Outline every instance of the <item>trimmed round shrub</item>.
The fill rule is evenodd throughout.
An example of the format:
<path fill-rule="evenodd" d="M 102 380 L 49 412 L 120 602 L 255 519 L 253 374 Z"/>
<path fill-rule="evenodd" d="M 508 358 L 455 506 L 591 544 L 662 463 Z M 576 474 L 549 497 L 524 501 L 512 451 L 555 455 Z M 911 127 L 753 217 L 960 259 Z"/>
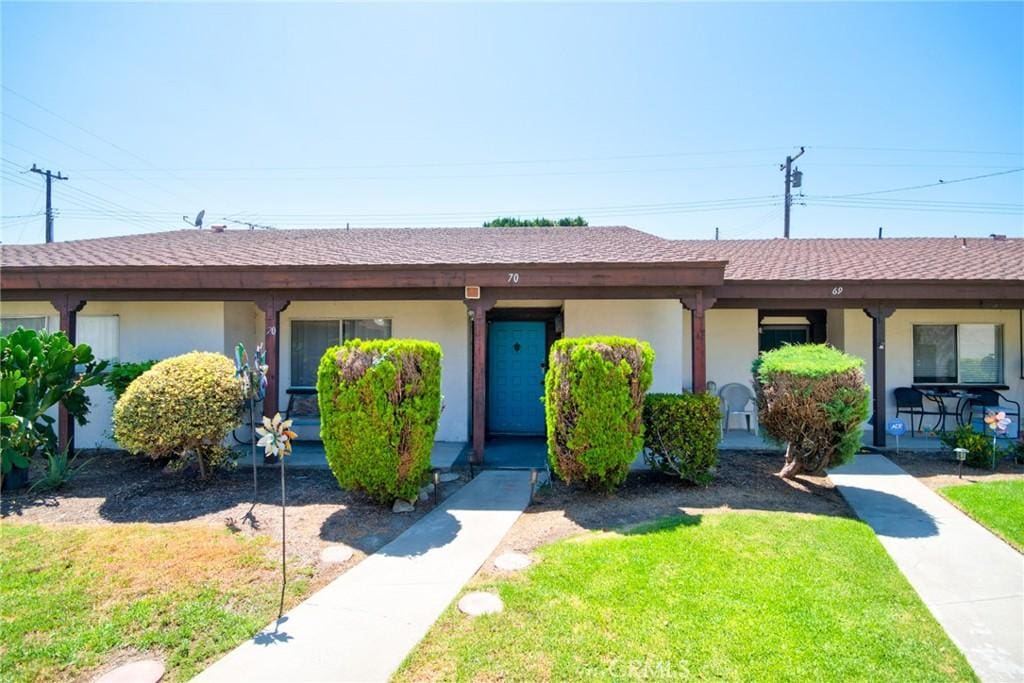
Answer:
<path fill-rule="evenodd" d="M 194 457 L 198 463 L 200 474 L 205 477 L 208 467 L 228 461 L 229 451 L 221 445 L 231 430 L 238 426 L 243 398 L 233 361 L 222 354 L 209 352 L 192 352 L 158 362 L 131 382 L 116 403 L 113 414 L 114 439 L 121 447 L 134 454 L 146 455 L 152 458 L 171 458 L 174 465 L 183 467 Z"/>
<path fill-rule="evenodd" d="M 652 382 L 654 353 L 649 343 L 621 337 L 605 336 L 561 339 L 555 342 L 551 349 L 548 370 L 545 377 L 545 406 L 549 461 L 556 474 L 567 482 L 580 481 L 590 486 L 609 490 L 619 485 L 627 476 L 630 464 L 642 451 L 644 444 L 644 428 L 642 418 L 643 397 Z"/>
<path fill-rule="evenodd" d="M 863 374 L 863 360 L 845 353 L 825 344 L 800 344 L 786 346 L 762 353 L 753 364 L 759 421 L 764 431 L 775 441 L 787 444 L 785 464 L 779 475 L 792 478 L 801 473 L 820 475 L 829 467 L 837 466 L 849 460 L 861 446 L 862 424 L 869 415 L 869 390 Z"/>
<path fill-rule="evenodd" d="M 663 472 L 673 474 L 685 480 L 700 484 L 711 481 L 713 468 L 717 465 L 721 417 L 721 407 L 719 399 L 710 393 L 680 394 L 653 393 L 646 396 L 643 408 L 644 438 L 644 458 L 650 468 Z"/>
<path fill-rule="evenodd" d="M 390 339 L 368 341 L 354 340 L 328 349 L 320 361 L 317 387 L 321 421 L 321 436 L 330 468 L 342 488 L 363 491 L 379 502 L 415 499 L 430 467 L 430 457 L 441 409 L 441 346 L 434 342 L 411 340 Z"/>

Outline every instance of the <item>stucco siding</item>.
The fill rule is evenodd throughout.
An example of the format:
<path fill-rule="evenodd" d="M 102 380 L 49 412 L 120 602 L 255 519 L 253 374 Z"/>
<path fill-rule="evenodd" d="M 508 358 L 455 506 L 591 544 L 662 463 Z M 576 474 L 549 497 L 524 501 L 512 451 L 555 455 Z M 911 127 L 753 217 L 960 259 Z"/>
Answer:
<path fill-rule="evenodd" d="M 282 410 L 287 404 L 286 390 L 291 384 L 291 320 L 389 318 L 392 322 L 392 336 L 396 338 L 412 338 L 433 341 L 440 344 L 443 352 L 442 369 L 442 390 L 446 406 L 441 416 L 436 437 L 440 441 L 452 441 L 463 442 L 468 440 L 469 379 L 468 370 L 468 320 L 466 306 L 460 301 L 359 301 L 329 302 L 295 301 L 281 315 L 280 345 L 281 351 L 280 395 L 279 399 Z M 318 428 L 305 425 L 297 425 L 301 438 L 318 438 Z"/>
<path fill-rule="evenodd" d="M 677 300 L 566 300 L 564 306 L 565 337 L 596 335 L 618 335 L 632 337 L 649 342 L 655 351 L 654 377 L 651 391 L 678 393 L 683 387 L 683 325 L 682 304 Z"/>

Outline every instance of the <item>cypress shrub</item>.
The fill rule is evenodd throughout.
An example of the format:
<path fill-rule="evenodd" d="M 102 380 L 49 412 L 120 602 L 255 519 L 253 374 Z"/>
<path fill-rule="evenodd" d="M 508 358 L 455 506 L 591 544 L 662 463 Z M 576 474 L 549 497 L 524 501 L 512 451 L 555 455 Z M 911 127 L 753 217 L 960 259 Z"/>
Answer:
<path fill-rule="evenodd" d="M 321 421 L 321 436 L 330 468 L 342 488 L 363 491 L 379 502 L 389 502 L 395 499 L 414 500 L 430 466 L 430 457 L 441 409 L 441 347 L 437 343 L 413 340 L 388 339 L 367 341 L 355 340 L 328 349 L 320 361 L 317 386 Z"/>
<path fill-rule="evenodd" d="M 115 404 L 113 415 L 114 438 L 121 447 L 134 454 L 143 454 L 156 459 L 171 458 L 174 465 L 183 467 L 194 457 L 198 462 L 200 473 L 204 477 L 209 466 L 231 462 L 231 452 L 221 445 L 229 432 L 239 425 L 243 397 L 233 361 L 222 354 L 209 352 L 192 352 L 160 361 L 132 381 Z"/>
<path fill-rule="evenodd" d="M 643 398 L 652 381 L 654 352 L 648 343 L 629 338 L 606 336 L 561 339 L 553 344 L 545 380 L 545 405 L 549 461 L 556 474 L 567 482 L 581 481 L 593 487 L 612 489 L 625 479 L 631 463 L 642 450 L 644 443 L 642 414 Z"/>
<path fill-rule="evenodd" d="M 719 399 L 711 394 L 677 394 L 653 393 L 646 396 L 643 409 L 645 460 L 652 469 L 676 475 L 685 480 L 700 484 L 709 482 L 718 459 L 718 444 L 720 436 L 721 408 Z"/>
<path fill-rule="evenodd" d="M 787 444 L 785 464 L 779 475 L 790 478 L 802 473 L 820 475 L 829 467 L 840 465 L 850 459 L 861 446 L 862 424 L 869 414 L 869 390 L 863 374 L 863 360 L 844 353 L 826 344 L 801 344 L 786 346 L 762 353 L 753 363 L 759 422 L 766 433 L 776 441 Z"/>

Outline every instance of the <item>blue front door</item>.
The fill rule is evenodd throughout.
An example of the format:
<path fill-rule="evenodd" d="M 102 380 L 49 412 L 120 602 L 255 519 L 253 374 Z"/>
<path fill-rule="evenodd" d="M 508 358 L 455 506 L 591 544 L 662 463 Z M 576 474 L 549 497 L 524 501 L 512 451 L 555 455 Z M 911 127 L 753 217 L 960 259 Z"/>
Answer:
<path fill-rule="evenodd" d="M 496 321 L 489 324 L 488 333 L 488 371 L 487 378 L 488 396 L 487 407 L 489 432 L 499 434 L 539 435 L 545 433 L 545 415 L 542 401 L 546 345 L 545 322 Z"/>

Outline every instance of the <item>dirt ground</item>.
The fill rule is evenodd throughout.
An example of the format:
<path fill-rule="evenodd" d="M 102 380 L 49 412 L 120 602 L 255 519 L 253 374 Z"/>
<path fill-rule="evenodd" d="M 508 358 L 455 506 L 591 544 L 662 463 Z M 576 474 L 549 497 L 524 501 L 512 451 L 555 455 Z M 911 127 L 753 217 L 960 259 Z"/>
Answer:
<path fill-rule="evenodd" d="M 977 482 L 1024 478 L 1024 465 L 1016 464 L 1012 458 L 1005 458 L 999 462 L 996 471 L 963 466 L 962 478 L 957 475 L 957 463 L 950 453 L 943 451 L 935 451 L 901 452 L 898 456 L 894 450 L 886 450 L 885 455 L 902 468 L 933 490 L 947 486 Z"/>
<path fill-rule="evenodd" d="M 253 500 L 252 468 L 218 471 L 205 481 L 198 479 L 194 471 L 168 472 L 144 458 L 130 456 L 122 451 L 83 451 L 79 459 L 89 461 L 74 479 L 55 492 L 5 494 L 0 502 L 0 516 L 5 521 L 47 524 L 196 523 L 225 528 L 245 535 L 268 535 L 277 540 L 281 539 L 280 476 L 278 468 L 258 468 L 258 502 L 252 510 L 256 520 L 255 528 L 245 519 Z M 360 494 L 341 491 L 331 471 L 324 469 L 294 468 L 286 471 L 288 555 L 302 565 L 315 568 L 311 583 L 315 587 L 329 581 L 400 534 L 434 507 L 433 500 L 418 503 L 414 512 L 398 514 Z M 324 564 L 318 559 L 322 549 L 342 542 L 355 550 L 352 558 L 344 564 Z M 450 495 L 463 485 L 462 481 L 442 484 L 442 498 Z"/>

